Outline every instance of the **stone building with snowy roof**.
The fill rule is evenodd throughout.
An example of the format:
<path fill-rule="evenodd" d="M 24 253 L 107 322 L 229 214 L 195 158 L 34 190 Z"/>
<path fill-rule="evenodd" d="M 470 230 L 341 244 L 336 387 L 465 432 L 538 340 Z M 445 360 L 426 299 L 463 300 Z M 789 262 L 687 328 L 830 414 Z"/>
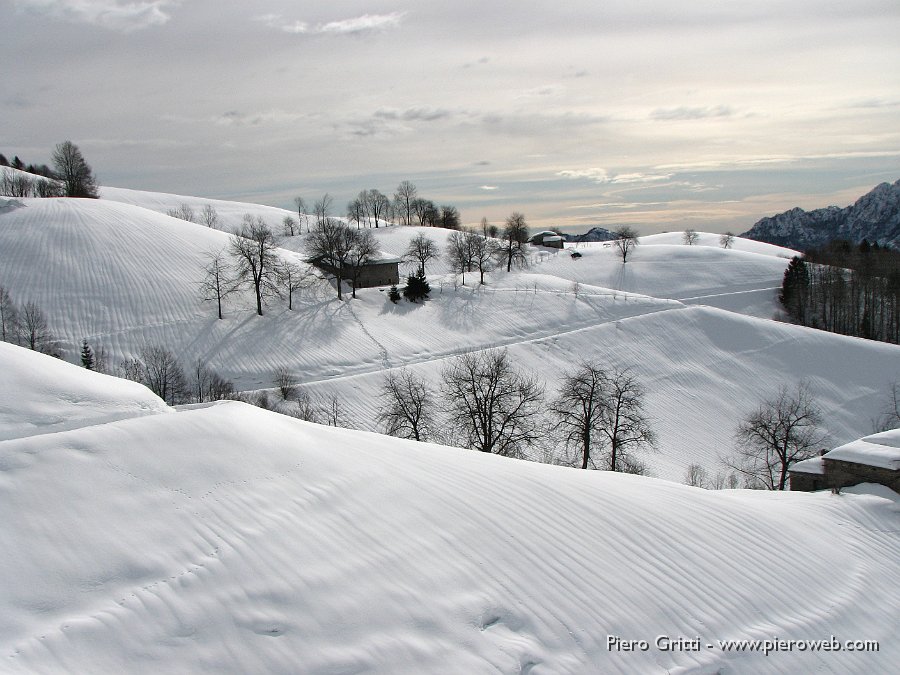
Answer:
<path fill-rule="evenodd" d="M 838 447 L 820 456 L 797 463 L 790 467 L 790 490 L 811 491 L 822 489 L 838 489 L 862 483 L 876 483 L 884 485 L 900 493 L 900 428 L 864 437 Z"/>
<path fill-rule="evenodd" d="M 534 245 L 560 249 L 564 248 L 564 238 L 556 232 L 548 230 L 536 233 L 530 237 L 529 236 L 528 242 Z"/>
<path fill-rule="evenodd" d="M 343 279 L 358 289 L 399 284 L 400 279 L 399 270 L 400 258 L 380 251 L 359 266 L 348 263 L 343 266 Z M 312 264 L 326 272 L 337 275 L 339 264 L 322 257 L 309 260 Z"/>

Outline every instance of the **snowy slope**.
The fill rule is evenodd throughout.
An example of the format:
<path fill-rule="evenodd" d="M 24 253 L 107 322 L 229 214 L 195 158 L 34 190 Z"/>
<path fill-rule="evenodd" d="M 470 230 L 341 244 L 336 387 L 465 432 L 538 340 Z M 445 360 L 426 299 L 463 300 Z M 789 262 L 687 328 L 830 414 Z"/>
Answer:
<path fill-rule="evenodd" d="M 121 419 L 169 411 L 164 402 L 142 385 L 126 380 L 93 372 L 5 342 L 0 342 L 0 360 L 3 366 L 0 376 L 0 441 L 43 433 L 49 433 Z"/>
<path fill-rule="evenodd" d="M 166 193 L 151 192 L 104 186 L 100 188 L 100 195 L 102 200 L 127 204 L 143 208 L 166 215 L 170 210 L 177 210 L 184 204 L 193 210 L 198 222 L 202 222 L 200 218 L 204 207 L 209 206 L 214 209 L 218 218 L 217 229 L 230 232 L 239 227 L 245 214 L 263 218 L 277 232 L 281 232 L 283 217 L 290 216 L 297 220 L 298 213 L 274 207 L 248 203 L 214 199 L 209 199 Z"/>
<path fill-rule="evenodd" d="M 410 365 L 437 387 L 445 359 L 463 350 L 507 345 L 521 364 L 541 375 L 551 394 L 561 373 L 580 359 L 596 359 L 634 368 L 648 385 L 648 407 L 660 440 L 660 453 L 647 458 L 653 474 L 681 481 L 686 465 L 698 461 L 715 474 L 718 457 L 731 450 L 734 423 L 779 386 L 810 378 L 825 410 L 832 444 L 848 442 L 869 433 L 872 411 L 880 408 L 888 383 L 900 377 L 898 347 L 837 336 L 689 304 L 713 305 L 715 298 L 743 298 L 732 309 L 754 293 L 769 293 L 762 316 L 771 316 L 772 296 L 787 262 L 783 249 L 739 239 L 734 250 L 671 243 L 672 235 L 646 237 L 625 267 L 603 245 L 580 245 L 581 260 L 561 254 L 538 257 L 527 270 L 490 274 L 485 287 L 475 287 L 476 274 L 467 275 L 467 286 L 457 286 L 440 261 L 429 267 L 433 298 L 423 305 L 391 304 L 382 289 L 363 289 L 356 301 L 337 302 L 333 287 L 324 281 L 304 293 L 291 313 L 276 299 L 263 317 L 256 317 L 249 292 L 227 304 L 225 320 L 217 321 L 213 305 L 200 302 L 197 288 L 208 253 L 226 246 L 228 235 L 141 207 L 107 200 L 22 200 L 23 206 L 0 213 L 0 282 L 18 302 L 33 300 L 46 312 L 71 361 L 77 361 L 82 338 L 109 351 L 111 364 L 138 353 L 143 345 L 161 344 L 175 351 L 186 365 L 201 360 L 244 389 L 271 388 L 273 372 L 282 366 L 294 371 L 311 392 L 339 395 L 357 427 L 376 431 L 377 392 L 386 369 Z M 445 230 L 391 227 L 374 230 L 384 251 L 399 255 L 419 230 L 444 243 L 449 233 Z M 137 194 L 135 201 L 177 204 L 182 198 Z M 302 236 L 285 240 L 285 249 L 302 251 Z"/>
<path fill-rule="evenodd" d="M 0 442 L 0 647 L 4 672 L 212 672 L 419 672 L 586 673 L 590 672 L 887 673 L 900 657 L 893 628 L 900 619 L 896 567 L 898 502 L 864 494 L 711 492 L 634 476 L 563 469 L 352 431 L 319 427 L 234 402 Z M 839 640 L 878 640 L 880 652 L 723 652 L 719 639 L 828 640 L 833 634 Z M 60 380 L 56 391 L 28 392 L 25 398 L 67 399 L 89 385 L 62 376 L 64 364 L 41 358 L 32 365 L 40 381 Z M 699 651 L 659 651 L 656 636 L 700 640 Z M 609 636 L 650 642 L 647 651 L 610 651 Z M 0 374 L 18 357 L 16 353 L 0 350 Z"/>

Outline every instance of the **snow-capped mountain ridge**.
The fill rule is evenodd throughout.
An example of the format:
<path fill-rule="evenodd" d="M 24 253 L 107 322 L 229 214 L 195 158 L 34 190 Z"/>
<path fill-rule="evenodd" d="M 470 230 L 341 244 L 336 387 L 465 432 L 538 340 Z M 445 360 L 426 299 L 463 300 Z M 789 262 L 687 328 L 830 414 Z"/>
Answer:
<path fill-rule="evenodd" d="M 834 206 L 809 211 L 796 207 L 780 214 L 762 219 L 741 236 L 747 238 L 802 250 L 823 245 L 833 239 L 846 239 L 857 245 L 865 239 L 871 243 L 900 248 L 900 180 L 893 183 L 882 183 L 851 205 L 843 208 Z"/>

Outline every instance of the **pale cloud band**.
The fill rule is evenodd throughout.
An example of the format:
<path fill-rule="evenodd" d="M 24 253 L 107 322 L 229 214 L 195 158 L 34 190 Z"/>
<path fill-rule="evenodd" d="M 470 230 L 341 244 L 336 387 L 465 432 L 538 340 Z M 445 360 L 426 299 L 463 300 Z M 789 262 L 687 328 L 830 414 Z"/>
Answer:
<path fill-rule="evenodd" d="M 170 10 L 179 4 L 181 0 L 144 0 L 132 1 L 110 0 L 13 0 L 18 9 L 72 23 L 80 23 L 94 25 L 109 29 L 127 32 L 167 23 L 171 18 Z"/>
<path fill-rule="evenodd" d="M 352 18 L 313 25 L 300 21 L 287 22 L 280 14 L 269 14 L 260 16 L 256 19 L 267 26 L 288 33 L 304 35 L 349 35 L 383 31 L 399 27 L 406 14 L 405 12 L 396 12 L 388 14 L 367 14 Z"/>
<path fill-rule="evenodd" d="M 566 170 L 557 172 L 556 175 L 563 178 L 576 179 L 583 179 L 590 180 L 598 184 L 611 184 L 615 185 L 639 183 L 650 183 L 668 180 L 673 177 L 671 173 L 663 174 L 648 174 L 635 172 L 631 173 L 623 173 L 610 176 L 606 170 L 598 168 L 590 168 L 578 170 Z"/>

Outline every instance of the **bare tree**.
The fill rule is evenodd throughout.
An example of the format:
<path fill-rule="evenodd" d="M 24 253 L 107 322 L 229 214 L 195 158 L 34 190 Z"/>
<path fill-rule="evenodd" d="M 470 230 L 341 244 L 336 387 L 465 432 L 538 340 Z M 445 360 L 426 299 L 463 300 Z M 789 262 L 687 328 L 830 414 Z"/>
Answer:
<path fill-rule="evenodd" d="M 206 381 L 206 401 L 212 401 L 234 398 L 235 393 L 233 382 L 226 379 L 219 375 L 215 370 L 209 369 Z"/>
<path fill-rule="evenodd" d="M 351 428 L 350 422 L 345 412 L 340 397 L 334 393 L 326 395 L 318 407 L 318 414 L 320 422 L 333 427 Z"/>
<path fill-rule="evenodd" d="M 225 258 L 223 250 L 208 254 L 208 263 L 204 268 L 205 276 L 200 286 L 201 296 L 204 301 L 217 301 L 218 319 L 223 319 L 223 311 L 222 306 L 223 300 L 238 289 L 232 277 L 234 271 Z"/>
<path fill-rule="evenodd" d="M 683 244 L 688 245 L 693 245 L 699 242 L 700 236 L 697 232 L 693 229 L 688 228 L 683 231 L 682 236 L 682 240 Z"/>
<path fill-rule="evenodd" d="M 297 208 L 298 216 L 298 222 L 301 226 L 305 222 L 307 234 L 310 230 L 309 225 L 309 221 L 307 213 L 308 208 L 303 198 L 298 196 L 294 198 L 294 202 Z"/>
<path fill-rule="evenodd" d="M 462 276 L 462 284 L 465 285 L 465 273 L 472 270 L 472 255 L 469 243 L 466 239 L 464 233 L 455 231 L 449 235 L 445 254 L 450 267 L 453 272 Z"/>
<path fill-rule="evenodd" d="M 623 263 L 627 263 L 627 258 L 631 250 L 635 248 L 639 243 L 639 239 L 638 232 L 629 226 L 622 226 L 612 231 L 616 238 L 611 243 L 618 252 L 622 259 Z"/>
<path fill-rule="evenodd" d="M 198 403 L 220 400 L 230 398 L 234 395 L 234 387 L 232 382 L 223 378 L 213 369 L 207 366 L 201 358 L 195 362 L 193 369 L 193 393 Z"/>
<path fill-rule="evenodd" d="M 11 197 L 30 197 L 35 191 L 35 184 L 42 182 L 37 180 L 25 172 L 19 171 L 14 172 L 1 172 L 2 180 L 0 180 L 0 194 Z"/>
<path fill-rule="evenodd" d="M 0 285 L 0 341 L 19 344 L 20 332 L 20 320 L 18 308 L 7 289 Z"/>
<path fill-rule="evenodd" d="M 733 234 L 729 231 L 720 235 L 719 240 L 720 246 L 725 249 L 729 249 L 732 248 L 735 238 Z"/>
<path fill-rule="evenodd" d="M 439 218 L 441 227 L 447 229 L 456 230 L 460 230 L 460 215 L 458 209 L 451 205 L 441 205 Z"/>
<path fill-rule="evenodd" d="M 822 413 L 815 401 L 809 383 L 801 380 L 794 392 L 782 385 L 775 396 L 765 400 L 738 425 L 735 436 L 738 447 L 734 456 L 723 460 L 725 465 L 743 475 L 752 484 L 772 490 L 784 490 L 787 483 L 789 468 L 796 462 L 811 458 L 816 455 L 825 438 L 820 426 L 822 422 Z"/>
<path fill-rule="evenodd" d="M 182 203 L 179 207 L 167 210 L 167 215 L 171 217 L 180 219 L 189 222 L 196 223 L 197 221 L 196 215 L 192 207 L 186 203 Z"/>
<path fill-rule="evenodd" d="M 365 202 L 363 196 L 367 191 L 363 191 L 360 196 L 350 201 L 347 206 L 347 218 L 349 222 L 356 222 L 358 230 L 360 227 L 362 222 L 366 217 Z"/>
<path fill-rule="evenodd" d="M 342 283 L 347 273 L 358 231 L 350 229 L 347 225 L 335 219 L 326 218 L 322 223 L 318 224 L 305 241 L 305 247 L 309 262 L 325 264 L 336 275 L 338 299 L 342 299 Z"/>
<path fill-rule="evenodd" d="M 366 192 L 366 211 L 373 221 L 376 228 L 380 227 L 378 223 L 379 219 L 384 220 L 390 205 L 390 200 L 382 193 L 376 189 L 371 189 Z"/>
<path fill-rule="evenodd" d="M 891 429 L 900 428 L 900 382 L 895 382 L 890 385 L 888 396 L 882 411 L 879 417 L 873 425 L 876 432 L 886 431 Z"/>
<path fill-rule="evenodd" d="M 636 454 L 642 450 L 655 448 L 656 438 L 644 409 L 645 390 L 631 370 L 614 368 L 607 376 L 606 404 L 602 410 L 603 422 L 601 430 L 606 439 L 606 465 L 609 470 L 630 473 L 645 473 L 645 466 Z"/>
<path fill-rule="evenodd" d="M 495 349 L 478 352 L 471 352 L 455 357 L 442 372 L 443 380 L 442 390 L 446 404 L 451 427 L 459 430 L 468 446 L 479 451 L 521 458 L 525 449 L 537 441 L 541 434 L 538 418 L 543 395 L 542 389 L 536 378 L 521 373 L 513 367 L 506 350 Z"/>
<path fill-rule="evenodd" d="M 283 234 L 288 237 L 292 237 L 300 233 L 299 228 L 299 223 L 292 216 L 286 215 L 282 220 Z"/>
<path fill-rule="evenodd" d="M 321 227 L 329 217 L 329 214 L 333 204 L 333 198 L 326 192 L 321 199 L 316 201 L 314 205 L 314 211 L 317 225 Z"/>
<path fill-rule="evenodd" d="M 176 405 L 184 402 L 189 395 L 189 391 L 183 369 L 174 354 L 166 348 L 157 345 L 143 348 L 140 353 L 140 358 L 143 363 L 143 381 L 146 386 L 169 405 Z"/>
<path fill-rule="evenodd" d="M 586 469 L 594 465 L 592 451 L 595 446 L 602 446 L 604 442 L 602 431 L 605 422 L 604 407 L 607 403 L 607 373 L 599 364 L 592 362 L 583 362 L 574 371 L 563 376 L 559 392 L 549 408 L 555 419 L 554 427 L 567 445 L 578 449 L 581 468 Z"/>
<path fill-rule="evenodd" d="M 726 472 L 718 471 L 707 484 L 707 488 L 716 490 L 727 489 L 737 489 L 739 485 L 739 480 L 737 476 L 734 472 Z"/>
<path fill-rule="evenodd" d="M 381 405 L 377 420 L 387 434 L 394 436 L 422 441 L 426 441 L 433 436 L 436 429 L 434 417 L 434 402 L 432 393 L 424 381 L 419 379 L 407 368 L 403 368 L 399 372 L 389 371 L 382 384 L 380 394 Z"/>
<path fill-rule="evenodd" d="M 398 212 L 406 225 L 412 225 L 413 203 L 417 196 L 417 189 L 410 181 L 404 180 L 398 185 L 397 190 L 394 196 L 394 200 L 398 208 Z"/>
<path fill-rule="evenodd" d="M 121 378 L 136 382 L 143 382 L 144 378 L 144 365 L 137 357 L 131 357 L 122 360 L 118 366 L 118 373 Z"/>
<path fill-rule="evenodd" d="M 305 267 L 293 262 L 283 262 L 279 267 L 279 281 L 287 296 L 289 310 L 293 310 L 293 296 L 299 291 L 309 286 L 314 279 L 314 275 L 309 267 Z"/>
<path fill-rule="evenodd" d="M 90 168 L 77 146 L 68 140 L 56 145 L 53 155 L 54 170 L 65 187 L 65 197 L 99 198 L 99 192 L 96 181 Z"/>
<path fill-rule="evenodd" d="M 507 273 L 511 270 L 513 263 L 524 264 L 527 260 L 525 255 L 524 246 L 528 239 L 528 230 L 524 215 L 518 212 L 513 212 L 506 220 L 502 235 L 502 244 L 497 250 L 499 255 L 505 261 Z"/>
<path fill-rule="evenodd" d="M 484 285 L 484 274 L 492 269 L 500 244 L 494 239 L 490 239 L 482 234 L 468 229 L 465 234 L 467 247 L 472 265 L 480 272 L 480 284 Z"/>
<path fill-rule="evenodd" d="M 304 390 L 300 390 L 296 392 L 297 409 L 286 413 L 301 420 L 314 423 L 320 423 L 320 410 L 308 392 Z"/>
<path fill-rule="evenodd" d="M 347 257 L 352 283 L 352 297 L 356 299 L 356 292 L 359 280 L 364 270 L 365 265 L 375 257 L 378 251 L 377 242 L 372 232 L 368 230 L 354 232 L 350 239 L 350 248 Z"/>
<path fill-rule="evenodd" d="M 295 397 L 299 383 L 295 374 L 286 367 L 280 367 L 273 373 L 273 382 L 278 390 L 283 400 L 287 401 Z"/>
<path fill-rule="evenodd" d="M 710 484 L 708 473 L 702 465 L 696 463 L 692 463 L 687 468 L 685 472 L 684 483 L 694 487 L 707 488 Z"/>
<path fill-rule="evenodd" d="M 215 208 L 209 204 L 205 204 L 201 212 L 201 222 L 210 228 L 216 228 L 219 221 L 219 217 Z"/>
<path fill-rule="evenodd" d="M 236 271 L 238 279 L 249 283 L 253 286 L 256 298 L 258 316 L 263 316 L 263 303 L 266 298 L 279 295 L 278 276 L 279 260 L 276 252 L 277 242 L 274 234 L 261 217 L 254 218 L 248 214 L 244 218 L 244 222 L 240 233 L 232 236 L 229 245 L 230 252 L 236 261 Z"/>
<path fill-rule="evenodd" d="M 422 198 L 417 198 L 412 201 L 411 206 L 412 212 L 417 216 L 419 226 L 436 226 L 439 216 L 438 210 L 434 203 L 430 200 Z"/>
<path fill-rule="evenodd" d="M 57 355 L 56 342 L 51 332 L 45 315 L 38 305 L 29 300 L 22 305 L 19 314 L 19 325 L 21 333 L 20 344 L 32 350 L 51 355 Z"/>
<path fill-rule="evenodd" d="M 440 258 L 440 253 L 437 242 L 420 231 L 410 242 L 406 251 L 403 257 L 406 260 L 418 263 L 418 271 L 424 276 L 426 265 L 430 261 Z"/>

